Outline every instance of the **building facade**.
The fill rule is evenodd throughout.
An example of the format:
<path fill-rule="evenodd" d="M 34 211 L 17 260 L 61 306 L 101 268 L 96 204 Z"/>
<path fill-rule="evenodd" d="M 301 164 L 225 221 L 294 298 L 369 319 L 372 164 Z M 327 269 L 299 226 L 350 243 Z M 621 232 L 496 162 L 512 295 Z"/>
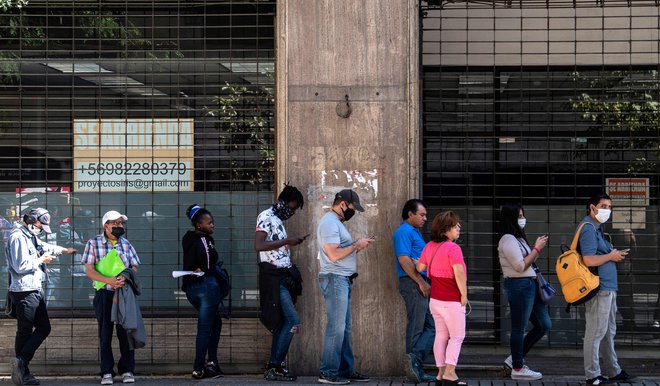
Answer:
<path fill-rule="evenodd" d="M 368 209 L 348 225 L 355 236 L 378 235 L 377 247 L 360 259 L 354 297 L 353 343 L 361 371 L 385 375 L 403 372 L 404 309 L 398 294 L 390 236 L 399 223 L 400 207 L 408 197 L 421 197 L 429 204 L 431 217 L 440 210 L 453 209 L 461 215 L 464 232 L 460 241 L 467 259 L 472 313 L 468 318 L 468 347 L 499 347 L 508 344 L 507 307 L 497 260 L 497 211 L 504 202 L 521 202 L 526 208 L 529 238 L 549 232 L 551 241 L 539 264 L 550 281 L 558 287 L 553 263 L 584 213 L 584 201 L 597 190 L 607 190 L 614 199 L 614 218 L 606 227 L 615 245 L 632 249 L 629 260 L 620 266 L 620 322 L 617 344 L 623 349 L 657 349 L 660 335 L 659 175 L 660 9 L 653 1 L 460 1 L 374 0 L 74 1 L 31 0 L 23 9 L 11 8 L 0 12 L 0 198 L 8 224 L 30 208 L 41 205 L 51 210 L 56 223 L 48 241 L 82 250 L 87 239 L 100 230 L 100 216 L 112 208 L 128 215 L 127 235 L 140 254 L 145 292 L 141 300 L 151 343 L 137 355 L 141 368 L 187 370 L 194 351 L 194 313 L 170 273 L 181 265 L 180 238 L 190 226 L 184 211 L 192 202 L 207 206 L 216 217 L 218 249 L 232 277 L 232 319 L 224 324 L 220 361 L 234 371 L 258 371 L 268 358 L 270 335 L 258 322 L 257 256 L 252 247 L 257 213 L 268 207 L 285 180 L 299 187 L 306 195 L 306 208 L 290 221 L 291 232 L 312 233 L 335 190 L 354 186 Z M 54 330 L 35 364 L 64 369 L 83 358 L 92 370 L 97 360 L 92 302 L 93 290 L 76 256 L 54 264 L 47 294 Z M 316 241 L 314 236 L 293 255 L 305 278 L 305 292 L 300 302 L 303 332 L 294 340 L 290 359 L 301 374 L 317 372 L 320 355 L 322 300 L 316 286 Z M 583 323 L 580 308 L 566 315 L 562 299 L 550 304 L 554 328 L 540 344 L 549 348 L 580 348 Z M 1 318 L 0 347 L 12 347 L 14 321 Z M 3 246 L 1 254 L 0 299 L 4 299 L 6 268 Z M 6 363 L 12 352 L 0 352 L 0 362 Z"/>

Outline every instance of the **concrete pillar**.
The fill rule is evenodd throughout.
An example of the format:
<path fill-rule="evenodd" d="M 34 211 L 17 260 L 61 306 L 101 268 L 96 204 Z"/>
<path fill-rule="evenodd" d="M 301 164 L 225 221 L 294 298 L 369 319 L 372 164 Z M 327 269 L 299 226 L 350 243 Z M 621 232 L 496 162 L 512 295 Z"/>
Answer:
<path fill-rule="evenodd" d="M 347 225 L 354 238 L 377 235 L 376 246 L 358 255 L 358 274 L 352 297 L 353 324 L 352 341 L 358 371 L 372 375 L 402 374 L 404 367 L 405 310 L 397 287 L 391 235 L 399 224 L 401 207 L 406 199 L 419 195 L 419 15 L 418 0 L 279 0 L 277 11 L 277 192 L 285 181 L 298 186 L 306 196 L 306 206 L 286 225 L 290 235 L 312 233 L 304 245 L 294 248 L 293 262 L 298 265 L 304 277 L 304 292 L 298 304 L 303 326 L 301 334 L 294 338 L 289 358 L 292 369 L 301 374 L 318 374 L 325 323 L 325 308 L 318 287 L 318 272 L 316 226 L 338 190 L 352 186 L 359 194 L 367 212 L 357 214 Z M 353 112 L 344 119 L 346 95 Z"/>

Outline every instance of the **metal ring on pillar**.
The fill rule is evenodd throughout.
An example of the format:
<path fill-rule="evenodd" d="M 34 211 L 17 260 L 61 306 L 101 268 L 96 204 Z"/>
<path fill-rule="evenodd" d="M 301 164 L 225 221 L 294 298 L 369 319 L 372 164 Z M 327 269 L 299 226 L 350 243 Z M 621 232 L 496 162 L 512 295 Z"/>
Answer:
<path fill-rule="evenodd" d="M 336 111 L 337 115 L 343 118 L 347 118 L 351 115 L 352 111 L 352 108 L 349 103 L 349 96 L 345 94 L 345 100 L 341 102 L 338 102 L 338 103 L 336 107 Z"/>

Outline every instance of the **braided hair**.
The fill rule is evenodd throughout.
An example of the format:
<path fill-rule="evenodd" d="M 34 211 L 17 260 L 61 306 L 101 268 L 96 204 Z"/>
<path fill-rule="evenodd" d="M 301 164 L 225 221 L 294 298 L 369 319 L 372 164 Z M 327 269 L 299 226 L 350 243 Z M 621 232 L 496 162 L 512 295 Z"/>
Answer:
<path fill-rule="evenodd" d="M 287 204 L 291 202 L 297 202 L 301 210 L 304 205 L 304 198 L 301 192 L 295 186 L 289 185 L 285 182 L 285 187 L 279 195 L 278 197 L 278 201 L 280 200 Z"/>

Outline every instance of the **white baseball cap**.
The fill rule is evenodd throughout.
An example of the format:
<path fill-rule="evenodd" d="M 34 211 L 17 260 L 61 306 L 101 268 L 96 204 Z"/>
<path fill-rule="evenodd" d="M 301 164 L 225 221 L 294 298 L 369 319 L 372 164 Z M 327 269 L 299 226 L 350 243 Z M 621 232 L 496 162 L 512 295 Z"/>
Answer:
<path fill-rule="evenodd" d="M 102 219 L 102 225 L 104 225 L 109 221 L 114 221 L 121 218 L 123 221 L 127 221 L 128 219 L 126 215 L 121 214 L 117 211 L 112 210 L 105 213 Z"/>

